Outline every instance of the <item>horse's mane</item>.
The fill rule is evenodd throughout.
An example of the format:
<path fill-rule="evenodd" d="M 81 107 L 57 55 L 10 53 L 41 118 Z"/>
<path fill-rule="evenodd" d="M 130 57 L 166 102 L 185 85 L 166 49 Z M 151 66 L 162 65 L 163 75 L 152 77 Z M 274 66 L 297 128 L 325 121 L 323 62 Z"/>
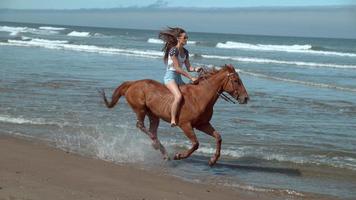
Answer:
<path fill-rule="evenodd" d="M 199 72 L 198 79 L 198 83 L 202 80 L 207 79 L 212 76 L 216 74 L 224 68 L 227 66 L 225 64 L 224 66 L 216 67 L 217 66 L 209 67 L 205 67 Z"/>

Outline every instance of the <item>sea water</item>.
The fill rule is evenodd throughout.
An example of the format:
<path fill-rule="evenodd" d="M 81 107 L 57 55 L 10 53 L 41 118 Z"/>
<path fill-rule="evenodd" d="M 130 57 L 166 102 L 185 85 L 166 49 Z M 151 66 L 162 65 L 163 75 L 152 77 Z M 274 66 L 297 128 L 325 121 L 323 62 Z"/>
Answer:
<path fill-rule="evenodd" d="M 222 100 L 217 101 L 211 123 L 221 133 L 223 141 L 220 161 L 215 167 L 208 167 L 208 161 L 215 151 L 215 140 L 201 132 L 197 131 L 200 147 L 191 158 L 181 161 L 163 161 L 160 153 L 152 148 L 150 140 L 135 127 L 135 115 L 123 97 L 114 109 L 106 109 L 97 89 L 105 89 L 109 97 L 114 89 L 121 83 L 128 80 L 153 79 L 162 82 L 165 70 L 161 51 L 163 43 L 157 36 L 159 31 L 66 26 L 0 22 L 0 126 L 2 134 L 13 135 L 45 141 L 61 149 L 121 164 L 137 164 L 149 170 L 153 168 L 190 181 L 231 186 L 246 190 L 283 193 L 298 198 L 311 193 L 354 200 L 356 193 L 356 40 L 290 37 L 284 37 L 188 32 L 189 41 L 186 47 L 190 53 L 190 61 L 195 66 L 219 66 L 232 63 L 238 71 L 251 99 L 247 105 L 231 104 Z M 180 129 L 171 127 L 161 120 L 158 136 L 172 157 L 175 152 L 188 149 L 191 145 Z"/>

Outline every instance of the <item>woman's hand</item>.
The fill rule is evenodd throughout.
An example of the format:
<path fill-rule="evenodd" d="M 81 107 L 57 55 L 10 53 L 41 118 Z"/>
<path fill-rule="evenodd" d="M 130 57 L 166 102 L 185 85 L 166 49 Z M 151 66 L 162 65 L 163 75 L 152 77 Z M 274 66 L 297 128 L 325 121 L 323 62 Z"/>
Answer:
<path fill-rule="evenodd" d="M 194 70 L 196 72 L 198 72 L 202 70 L 204 68 L 197 66 L 199 67 L 195 67 Z"/>
<path fill-rule="evenodd" d="M 196 84 L 198 82 L 198 78 L 196 77 L 192 77 L 191 80 L 192 84 Z"/>

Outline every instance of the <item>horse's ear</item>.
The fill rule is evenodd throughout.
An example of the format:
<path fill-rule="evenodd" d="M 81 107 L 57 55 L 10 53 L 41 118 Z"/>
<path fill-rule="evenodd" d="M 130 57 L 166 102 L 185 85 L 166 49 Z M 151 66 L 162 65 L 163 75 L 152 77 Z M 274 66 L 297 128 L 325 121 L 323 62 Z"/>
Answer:
<path fill-rule="evenodd" d="M 225 65 L 228 66 L 226 67 L 233 71 L 236 71 L 233 69 L 235 69 L 233 65 L 231 64 Z"/>

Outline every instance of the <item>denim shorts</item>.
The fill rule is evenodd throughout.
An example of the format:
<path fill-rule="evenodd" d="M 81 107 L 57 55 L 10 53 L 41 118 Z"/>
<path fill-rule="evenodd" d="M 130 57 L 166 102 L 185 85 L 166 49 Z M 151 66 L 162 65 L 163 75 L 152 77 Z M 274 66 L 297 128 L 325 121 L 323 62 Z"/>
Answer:
<path fill-rule="evenodd" d="M 183 85 L 185 84 L 182 79 L 181 74 L 180 74 L 176 72 L 177 71 L 167 70 L 164 77 L 164 84 L 166 84 L 173 80 L 178 84 L 176 85 Z"/>

